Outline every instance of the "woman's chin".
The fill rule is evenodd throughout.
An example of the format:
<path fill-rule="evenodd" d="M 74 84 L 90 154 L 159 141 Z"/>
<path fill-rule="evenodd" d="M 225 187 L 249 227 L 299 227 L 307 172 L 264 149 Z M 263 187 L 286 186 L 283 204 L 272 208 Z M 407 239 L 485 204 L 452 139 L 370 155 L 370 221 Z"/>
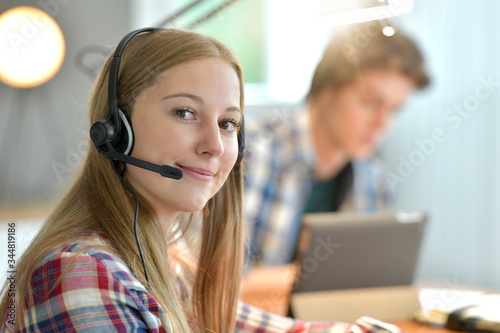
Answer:
<path fill-rule="evenodd" d="M 198 212 L 203 210 L 209 200 L 210 200 L 211 196 L 205 193 L 201 195 L 198 193 L 190 193 L 185 196 L 190 198 L 190 200 L 188 201 L 179 202 L 177 206 L 180 212 L 189 213 L 193 213 Z"/>
<path fill-rule="evenodd" d="M 188 205 L 184 205 L 181 207 L 179 207 L 181 212 L 186 213 L 194 213 L 199 212 L 204 209 L 205 205 L 206 205 L 206 201 L 205 201 L 202 203 L 192 204 Z"/>

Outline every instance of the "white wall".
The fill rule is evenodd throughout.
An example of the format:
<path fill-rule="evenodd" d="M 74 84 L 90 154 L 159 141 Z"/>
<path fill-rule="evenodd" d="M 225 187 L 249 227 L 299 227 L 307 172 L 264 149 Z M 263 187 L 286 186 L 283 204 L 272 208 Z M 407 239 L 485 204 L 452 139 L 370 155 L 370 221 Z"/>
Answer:
<path fill-rule="evenodd" d="M 399 177 L 394 184 L 398 194 L 396 203 L 398 208 L 420 208 L 428 211 L 431 218 L 418 277 L 421 282 L 449 283 L 500 289 L 500 198 L 500 140 L 498 108 L 500 104 L 500 21 L 500 2 L 491 0 L 467 1 L 441 1 L 422 0 L 416 1 L 413 13 L 399 17 L 397 22 L 418 40 L 425 52 L 433 82 L 429 89 L 414 96 L 399 117 L 393 131 L 387 136 L 382 155 L 390 172 Z M 439 140 L 431 141 L 436 134 Z"/>

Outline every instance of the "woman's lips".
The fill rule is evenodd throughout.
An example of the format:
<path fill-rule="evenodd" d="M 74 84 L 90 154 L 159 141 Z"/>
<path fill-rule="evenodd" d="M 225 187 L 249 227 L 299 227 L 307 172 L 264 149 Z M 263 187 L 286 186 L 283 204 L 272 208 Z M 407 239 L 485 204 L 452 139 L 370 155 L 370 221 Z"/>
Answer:
<path fill-rule="evenodd" d="M 183 172 L 184 173 L 196 179 L 204 181 L 211 181 L 213 178 L 215 173 L 207 169 L 180 165 L 179 166 Z"/>

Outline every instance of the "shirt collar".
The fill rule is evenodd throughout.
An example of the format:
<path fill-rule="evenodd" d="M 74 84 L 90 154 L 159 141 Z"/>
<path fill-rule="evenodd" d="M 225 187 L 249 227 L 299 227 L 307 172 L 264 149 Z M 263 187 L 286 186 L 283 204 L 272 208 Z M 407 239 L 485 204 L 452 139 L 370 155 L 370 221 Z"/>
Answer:
<path fill-rule="evenodd" d="M 307 107 L 302 107 L 299 111 L 295 121 L 296 137 L 295 148 L 295 156 L 299 162 L 304 163 L 312 172 L 316 159 L 317 153 L 313 141 L 311 126 L 310 112 L 308 111 Z"/>

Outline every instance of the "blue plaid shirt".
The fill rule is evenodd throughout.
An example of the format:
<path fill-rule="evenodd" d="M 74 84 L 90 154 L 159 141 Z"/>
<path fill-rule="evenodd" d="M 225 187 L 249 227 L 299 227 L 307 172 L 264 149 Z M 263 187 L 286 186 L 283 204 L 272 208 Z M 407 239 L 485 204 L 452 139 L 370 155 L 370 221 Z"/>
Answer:
<path fill-rule="evenodd" d="M 246 136 L 247 148 L 244 165 L 245 175 L 245 217 L 247 225 L 247 234 L 250 242 L 247 260 L 264 265 L 277 265 L 289 263 L 292 259 L 300 227 L 300 220 L 311 189 L 315 159 L 315 150 L 312 140 L 308 110 L 302 109 L 301 111 L 291 110 L 276 112 L 272 115 L 255 121 L 247 120 Z M 354 183 L 348 196 L 339 209 L 345 211 L 374 211 L 384 209 L 392 199 L 392 192 L 382 170 L 374 160 L 353 161 Z"/>

